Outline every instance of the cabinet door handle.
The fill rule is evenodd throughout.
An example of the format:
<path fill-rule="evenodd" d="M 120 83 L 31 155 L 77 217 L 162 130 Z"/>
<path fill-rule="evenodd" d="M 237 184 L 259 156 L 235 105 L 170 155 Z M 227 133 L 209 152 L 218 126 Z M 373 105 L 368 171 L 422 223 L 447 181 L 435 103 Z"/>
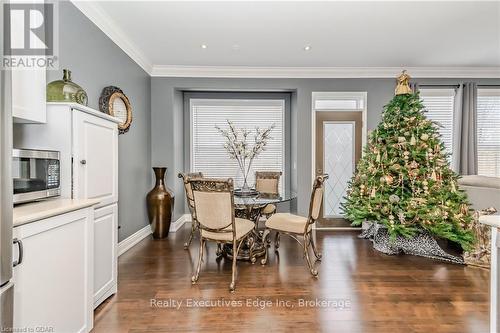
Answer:
<path fill-rule="evenodd" d="M 15 267 L 21 264 L 23 260 L 23 247 L 22 240 L 15 238 L 13 240 L 13 244 L 17 244 L 18 246 L 18 260 L 14 261 L 13 263 L 13 267 Z"/>
<path fill-rule="evenodd" d="M 84 159 L 83 159 L 79 162 L 83 165 L 84 165 L 88 162 Z"/>

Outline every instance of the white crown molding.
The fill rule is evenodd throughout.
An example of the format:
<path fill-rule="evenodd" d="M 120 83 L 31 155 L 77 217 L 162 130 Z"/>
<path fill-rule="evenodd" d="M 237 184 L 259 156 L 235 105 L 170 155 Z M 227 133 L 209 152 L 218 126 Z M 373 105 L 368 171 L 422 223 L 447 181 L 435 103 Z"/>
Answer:
<path fill-rule="evenodd" d="M 500 78 L 500 67 L 256 67 L 234 66 L 184 66 L 154 65 L 151 74 L 154 77 L 196 77 L 219 78 L 395 78 L 405 68 L 413 78 Z"/>
<path fill-rule="evenodd" d="M 149 60 L 126 36 L 121 29 L 116 26 L 111 18 L 100 8 L 96 2 L 73 0 L 71 0 L 72 3 L 119 47 L 133 60 L 151 76 L 153 65 Z"/>
<path fill-rule="evenodd" d="M 151 76 L 156 77 L 239 78 L 394 78 L 405 68 L 413 78 L 500 78 L 500 67 L 262 67 L 240 66 L 195 66 L 173 65 L 154 65 L 144 53 L 130 41 L 126 35 L 102 9 L 96 1 L 71 0 L 71 2 L 133 60 Z"/>

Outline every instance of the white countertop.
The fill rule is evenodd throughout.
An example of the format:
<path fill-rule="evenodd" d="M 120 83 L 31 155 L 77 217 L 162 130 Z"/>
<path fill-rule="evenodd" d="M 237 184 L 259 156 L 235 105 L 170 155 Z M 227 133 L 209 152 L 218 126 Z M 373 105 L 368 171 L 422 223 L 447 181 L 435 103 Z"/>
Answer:
<path fill-rule="evenodd" d="M 490 226 L 500 228 L 500 214 L 494 214 L 492 215 L 484 215 L 479 217 L 479 222 Z"/>
<path fill-rule="evenodd" d="M 14 227 L 51 217 L 69 212 L 99 204 L 99 200 L 91 199 L 76 199 L 56 198 L 54 199 L 50 199 L 38 202 L 24 204 L 13 207 L 13 221 Z"/>

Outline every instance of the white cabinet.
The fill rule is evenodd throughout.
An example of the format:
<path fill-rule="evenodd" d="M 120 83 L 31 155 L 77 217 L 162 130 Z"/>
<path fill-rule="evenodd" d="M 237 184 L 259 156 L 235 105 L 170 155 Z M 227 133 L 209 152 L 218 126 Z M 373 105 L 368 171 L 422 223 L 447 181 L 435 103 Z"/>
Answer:
<path fill-rule="evenodd" d="M 42 125 L 36 124 L 18 124 L 15 129 L 14 138 L 14 147 L 19 148 L 44 149 L 60 151 L 61 191 L 61 197 L 80 199 L 96 199 L 101 202 L 94 207 L 103 214 L 101 219 L 97 218 L 94 236 L 97 260 L 95 270 L 96 287 L 94 300 L 96 306 L 116 292 L 117 287 L 116 270 L 118 214 L 117 206 L 118 198 L 118 129 L 117 124 L 119 120 L 103 113 L 75 103 L 47 103 L 47 123 Z"/>
<path fill-rule="evenodd" d="M 117 291 L 117 247 L 118 209 L 117 205 L 118 197 L 118 131 L 117 124 L 108 120 L 87 113 L 74 110 L 72 121 L 72 135 L 73 147 L 72 151 L 73 165 L 73 199 L 96 199 L 100 201 L 96 208 L 96 215 L 94 233 L 95 266 L 94 273 L 94 306 L 96 307 L 106 299 Z"/>
<path fill-rule="evenodd" d="M 94 208 L 90 207 L 16 227 L 13 232 L 15 238 L 21 240 L 23 248 L 23 257 L 21 263 L 15 267 L 13 277 L 15 285 L 14 294 L 14 327 L 21 329 L 31 329 L 42 332 L 43 327 L 45 332 L 89 332 L 93 326 L 93 231 Z M 14 258 L 18 257 L 17 246 L 14 246 Z"/>
<path fill-rule="evenodd" d="M 12 103 L 13 107 L 12 112 L 14 118 L 14 122 L 42 123 L 46 123 L 46 71 L 44 67 L 39 69 L 16 69 L 12 71 Z"/>
<path fill-rule="evenodd" d="M 118 223 L 117 225 L 118 209 L 117 204 L 112 204 L 95 210 L 94 223 L 94 307 L 96 307 L 112 294 L 116 293 L 117 289 L 117 233 Z"/>
<path fill-rule="evenodd" d="M 73 121 L 73 142 L 74 146 L 73 153 L 73 192 L 75 198 L 98 199 L 100 202 L 99 206 L 105 206 L 117 202 L 118 198 L 118 129 L 116 124 L 107 120 L 96 117 L 83 112 L 74 112 Z"/>

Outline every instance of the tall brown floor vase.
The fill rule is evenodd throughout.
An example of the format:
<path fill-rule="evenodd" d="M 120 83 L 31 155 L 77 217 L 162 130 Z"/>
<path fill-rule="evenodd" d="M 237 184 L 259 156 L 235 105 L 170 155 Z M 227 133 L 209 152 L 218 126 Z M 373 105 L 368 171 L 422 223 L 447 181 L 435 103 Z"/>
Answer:
<path fill-rule="evenodd" d="M 153 167 L 156 179 L 155 187 L 148 193 L 146 198 L 147 202 L 148 214 L 149 219 L 153 232 L 153 239 L 162 239 L 168 236 L 168 234 L 171 222 L 174 205 L 174 195 L 172 191 L 165 186 L 164 178 L 167 168 L 165 167 Z"/>

